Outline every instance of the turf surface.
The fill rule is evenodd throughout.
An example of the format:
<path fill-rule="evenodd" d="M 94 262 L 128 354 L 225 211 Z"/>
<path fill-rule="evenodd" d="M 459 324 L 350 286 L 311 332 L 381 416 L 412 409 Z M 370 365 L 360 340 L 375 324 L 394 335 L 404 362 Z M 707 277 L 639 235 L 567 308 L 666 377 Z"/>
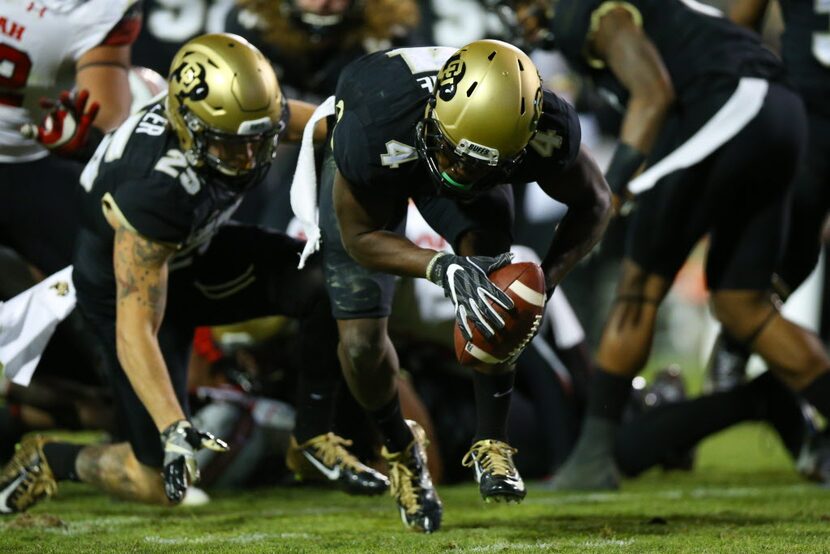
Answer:
<path fill-rule="evenodd" d="M 63 486 L 59 497 L 35 507 L 26 515 L 0 519 L 0 552 L 398 552 L 660 552 L 830 552 L 830 492 L 800 480 L 773 435 L 760 425 L 745 425 L 715 436 L 700 447 L 696 470 L 691 473 L 664 473 L 657 470 L 639 479 L 626 482 L 620 493 L 585 494 L 551 493 L 534 483 L 523 505 L 484 505 L 473 485 L 440 488 L 445 505 L 444 529 L 428 537 L 403 530 L 390 498 L 358 499 L 320 489 L 285 488 L 239 493 L 216 493 L 205 507 L 165 510 L 110 500 L 81 485 Z"/>

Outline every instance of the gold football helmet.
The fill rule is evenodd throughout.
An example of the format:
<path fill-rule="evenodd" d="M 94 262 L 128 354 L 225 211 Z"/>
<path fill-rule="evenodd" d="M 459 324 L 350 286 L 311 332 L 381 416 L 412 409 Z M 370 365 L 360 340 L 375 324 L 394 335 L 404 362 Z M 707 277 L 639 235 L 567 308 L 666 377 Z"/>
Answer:
<path fill-rule="evenodd" d="M 225 33 L 202 35 L 187 42 L 177 53 L 172 62 L 168 79 L 167 110 L 170 122 L 178 136 L 181 147 L 192 167 L 213 169 L 220 177 L 222 182 L 237 186 L 251 182 L 251 177 L 264 174 L 274 156 L 280 133 L 285 129 L 288 117 L 287 105 L 271 65 L 261 52 L 242 37 Z"/>
<path fill-rule="evenodd" d="M 435 92 L 417 132 L 418 147 L 430 173 L 442 192 L 463 196 L 470 196 L 482 190 L 504 182 L 523 157 L 529 142 L 535 134 L 542 108 L 542 89 L 538 71 L 528 56 L 512 45 L 497 40 L 479 40 L 465 46 L 448 59 L 437 75 Z"/>

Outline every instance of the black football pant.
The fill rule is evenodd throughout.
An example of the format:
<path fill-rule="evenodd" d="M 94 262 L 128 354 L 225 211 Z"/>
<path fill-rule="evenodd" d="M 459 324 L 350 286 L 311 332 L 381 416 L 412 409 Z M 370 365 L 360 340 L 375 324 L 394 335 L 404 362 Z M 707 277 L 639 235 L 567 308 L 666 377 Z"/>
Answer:
<path fill-rule="evenodd" d="M 194 328 L 198 326 L 228 324 L 266 316 L 279 315 L 300 318 L 301 326 L 298 336 L 302 370 L 311 378 L 340 379 L 340 368 L 336 352 L 338 337 L 324 285 L 318 257 L 312 258 L 303 270 L 296 269 L 303 243 L 281 233 L 251 226 L 229 224 L 221 227 L 204 253 L 193 255 L 191 263 L 170 272 L 166 313 L 158 337 L 176 395 L 185 412 L 189 413 L 187 389 L 187 370 Z M 88 298 L 79 290 L 79 306 L 92 324 L 108 354 L 108 372 L 124 436 L 118 438 L 130 441 L 137 459 L 143 464 L 153 467 L 162 467 L 163 453 L 158 432 L 149 414 L 135 393 L 117 358 L 114 308 Z"/>
<path fill-rule="evenodd" d="M 706 263 L 706 279 L 710 290 L 766 290 L 780 258 L 785 232 L 788 193 L 803 151 L 806 134 L 806 121 L 803 103 L 797 94 L 783 85 L 771 82 L 759 112 L 740 131 L 711 154 L 695 165 L 669 174 L 639 196 L 628 229 L 626 255 L 647 272 L 660 275 L 671 281 L 693 248 L 704 235 L 709 234 L 709 250 Z M 733 94 L 735 84 L 725 83 L 723 87 L 710 90 L 708 96 L 668 119 L 655 147 L 656 159 L 671 152 L 698 130 Z"/>
<path fill-rule="evenodd" d="M 791 291 L 795 290 L 809 275 L 817 263 L 821 245 L 821 231 L 824 220 L 830 210 L 830 116 L 811 112 L 808 121 L 808 138 L 806 159 L 802 165 L 793 186 L 787 240 L 783 258 L 777 272 Z"/>

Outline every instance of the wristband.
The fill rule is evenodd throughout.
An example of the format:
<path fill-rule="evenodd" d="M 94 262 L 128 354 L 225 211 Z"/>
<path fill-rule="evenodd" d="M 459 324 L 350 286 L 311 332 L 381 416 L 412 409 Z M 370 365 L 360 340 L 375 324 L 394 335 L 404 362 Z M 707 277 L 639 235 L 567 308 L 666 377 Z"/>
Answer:
<path fill-rule="evenodd" d="M 647 156 L 635 148 L 625 143 L 620 143 L 614 153 L 605 175 L 605 178 L 612 192 L 616 195 L 620 196 L 626 188 L 631 178 L 636 172 L 645 160 Z"/>
<path fill-rule="evenodd" d="M 426 268 L 425 277 L 429 280 L 435 283 L 441 285 L 440 281 L 437 282 L 432 279 L 431 276 L 434 266 L 438 259 L 448 254 L 444 252 L 438 252 L 429 262 Z"/>

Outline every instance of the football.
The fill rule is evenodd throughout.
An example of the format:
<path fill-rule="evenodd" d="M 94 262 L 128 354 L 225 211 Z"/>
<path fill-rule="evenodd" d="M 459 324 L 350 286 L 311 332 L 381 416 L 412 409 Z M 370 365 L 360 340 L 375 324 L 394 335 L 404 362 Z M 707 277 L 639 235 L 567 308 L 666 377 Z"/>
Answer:
<path fill-rule="evenodd" d="M 472 324 L 473 337 L 470 342 L 464 338 L 459 327 L 455 325 L 455 349 L 457 358 L 460 364 L 466 366 L 482 366 L 498 364 L 512 357 L 525 348 L 535 334 L 541 324 L 545 303 L 545 281 L 541 266 L 531 262 L 510 264 L 489 274 L 491 281 L 506 293 L 516 303 L 513 311 L 506 311 L 490 300 L 488 300 L 505 321 L 505 327 L 490 341 Z"/>

